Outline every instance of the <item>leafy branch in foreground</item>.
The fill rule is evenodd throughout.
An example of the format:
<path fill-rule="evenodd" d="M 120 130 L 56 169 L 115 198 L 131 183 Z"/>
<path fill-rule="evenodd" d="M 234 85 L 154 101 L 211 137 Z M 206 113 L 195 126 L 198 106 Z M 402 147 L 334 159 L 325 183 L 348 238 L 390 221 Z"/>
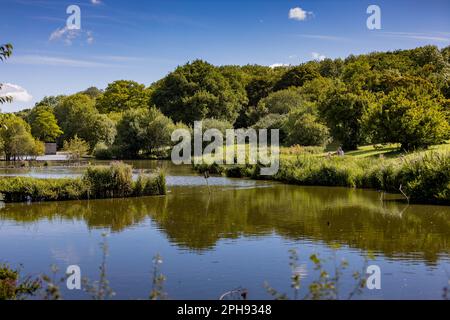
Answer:
<path fill-rule="evenodd" d="M 13 46 L 10 44 L 0 45 L 0 62 L 4 61 L 12 55 Z M 12 102 L 12 97 L 8 96 L 0 96 L 0 104 L 6 103 L 8 102 Z M 0 91 L 2 87 L 2 86 L 1 82 L 0 85 Z"/>
<path fill-rule="evenodd" d="M 1 264 L 0 267 L 0 300 L 18 300 L 25 299 L 26 297 L 35 295 L 41 286 L 41 283 L 39 279 L 33 279 L 30 277 L 25 277 L 24 279 L 20 279 L 20 269 L 11 269 L 9 265 Z"/>
<path fill-rule="evenodd" d="M 330 274 L 324 266 L 325 260 L 320 258 L 317 254 L 310 255 L 310 261 L 314 264 L 314 269 L 319 275 L 318 279 L 312 282 L 309 286 L 307 294 L 301 299 L 306 300 L 340 300 L 340 295 L 339 288 L 340 284 L 340 280 L 344 272 L 348 267 L 348 263 L 344 258 L 338 265 L 336 262 L 336 255 L 334 254 L 335 267 L 334 274 Z M 294 290 L 293 299 L 298 300 L 301 287 L 301 280 L 305 272 L 303 267 L 298 264 L 299 259 L 297 250 L 290 250 L 290 266 L 292 271 L 291 278 L 291 288 Z M 365 271 L 368 261 L 366 257 L 362 272 L 354 272 L 352 275 L 355 282 L 354 288 L 348 295 L 347 299 L 351 299 L 355 296 L 361 294 L 363 289 L 366 285 Z M 288 294 L 279 292 L 273 288 L 266 282 L 264 286 L 269 294 L 276 300 L 290 300 Z"/>
<path fill-rule="evenodd" d="M 164 291 L 164 282 L 166 281 L 166 277 L 162 274 L 160 270 L 160 266 L 163 262 L 162 258 L 158 253 L 153 259 L 153 271 L 152 290 L 149 297 L 152 300 L 162 300 L 167 299 L 167 295 Z"/>
<path fill-rule="evenodd" d="M 103 240 L 100 244 L 102 251 L 102 260 L 101 264 L 99 268 L 100 272 L 100 276 L 98 281 L 92 282 L 86 278 L 83 279 L 83 286 L 86 293 L 90 294 L 93 300 L 103 300 L 114 297 L 116 293 L 112 289 L 109 284 L 109 280 L 107 278 L 106 259 L 108 255 L 109 249 L 108 244 L 106 239 L 107 235 L 102 233 Z"/>

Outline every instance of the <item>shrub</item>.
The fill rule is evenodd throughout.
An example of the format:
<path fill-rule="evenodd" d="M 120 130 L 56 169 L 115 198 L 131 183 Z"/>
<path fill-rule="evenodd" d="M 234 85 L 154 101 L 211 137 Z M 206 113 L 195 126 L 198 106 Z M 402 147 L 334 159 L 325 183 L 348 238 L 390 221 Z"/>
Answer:
<path fill-rule="evenodd" d="M 406 158 L 397 175 L 397 181 L 405 187 L 404 191 L 413 201 L 424 202 L 446 203 L 450 202 L 450 154 L 429 153 L 431 154 L 420 155 L 410 158 Z"/>
<path fill-rule="evenodd" d="M 22 177 L 8 178 L 0 179 L 0 192 L 3 196 L 3 201 L 7 202 L 54 201 L 111 198 L 140 196 L 161 195 L 166 194 L 166 187 L 165 176 L 163 172 L 159 172 L 155 175 L 140 175 L 135 183 L 133 180 L 131 166 L 117 162 L 109 166 L 89 167 L 83 177 L 78 179 L 39 179 Z"/>
<path fill-rule="evenodd" d="M 83 177 L 83 182 L 88 186 L 89 192 L 89 197 L 94 198 L 108 198 L 127 197 L 131 195 L 133 191 L 132 166 L 119 162 L 115 162 L 108 166 L 89 167 Z"/>
<path fill-rule="evenodd" d="M 112 148 L 103 143 L 98 143 L 93 152 L 93 154 L 96 159 L 103 160 L 112 160 L 114 156 L 114 154 Z"/>
<path fill-rule="evenodd" d="M 325 125 L 319 122 L 316 116 L 312 114 L 307 114 L 293 111 L 295 112 L 290 113 L 285 124 L 285 130 L 287 133 L 286 143 L 289 145 L 294 145 L 298 144 L 306 146 L 324 146 L 331 141 L 330 136 L 329 128 Z"/>

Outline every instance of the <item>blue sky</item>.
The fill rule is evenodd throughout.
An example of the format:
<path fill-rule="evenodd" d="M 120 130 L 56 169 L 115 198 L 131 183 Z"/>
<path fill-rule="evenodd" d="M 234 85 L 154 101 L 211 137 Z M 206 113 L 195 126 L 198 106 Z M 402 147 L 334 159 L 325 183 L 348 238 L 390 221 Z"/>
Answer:
<path fill-rule="evenodd" d="M 217 65 L 230 64 L 295 64 L 314 59 L 345 57 L 352 54 L 411 48 L 431 44 L 443 47 L 450 45 L 450 0 L 414 1 L 343 0 L 339 1 L 323 0 L 219 0 L 200 1 L 178 0 L 151 1 L 133 0 L 81 0 L 77 1 L 37 0 L 0 0 L 0 43 L 10 42 L 15 46 L 14 55 L 8 62 L 0 64 L 0 82 L 5 84 L 3 93 L 8 92 L 16 97 L 16 102 L 2 106 L 2 112 L 14 111 L 32 106 L 46 95 L 70 94 L 92 86 L 103 88 L 112 81 L 122 79 L 134 80 L 148 85 L 164 76 L 178 65 L 200 58 Z M 69 5 L 78 5 L 81 10 L 81 30 L 74 33 L 64 30 L 68 16 L 66 10 Z M 382 30 L 370 30 L 366 27 L 367 9 L 373 3 L 381 8 Z"/>

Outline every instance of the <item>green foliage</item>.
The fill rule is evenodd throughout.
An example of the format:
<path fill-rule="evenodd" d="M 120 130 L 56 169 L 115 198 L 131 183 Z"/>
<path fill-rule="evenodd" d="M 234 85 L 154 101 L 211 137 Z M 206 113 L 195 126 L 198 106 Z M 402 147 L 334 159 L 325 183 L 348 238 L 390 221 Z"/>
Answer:
<path fill-rule="evenodd" d="M 13 46 L 10 44 L 0 45 L 0 62 L 4 61 L 12 55 Z M 12 98 L 9 96 L 0 96 L 0 104 L 2 104 L 8 102 L 12 102 Z M 0 85 L 0 91 L 2 87 L 2 86 L 1 82 Z"/>
<path fill-rule="evenodd" d="M 22 202 L 57 201 L 91 199 L 114 198 L 160 195 L 163 195 L 167 193 L 165 175 L 162 171 L 152 175 L 143 175 L 142 173 L 135 183 L 132 177 L 132 167 L 122 163 L 113 163 L 109 166 L 89 167 L 81 179 L 38 179 L 22 177 L 6 178 L 0 180 L 0 194 L 2 194 L 4 202 Z"/>
<path fill-rule="evenodd" d="M 96 87 L 89 87 L 89 88 L 81 92 L 79 92 L 88 96 L 92 99 L 96 99 L 100 97 L 103 93 L 104 92 Z"/>
<path fill-rule="evenodd" d="M 401 168 L 397 174 L 397 179 L 401 181 L 406 193 L 413 201 L 421 202 L 450 203 L 450 154 L 431 153 L 410 158 L 406 158 Z"/>
<path fill-rule="evenodd" d="M 58 141 L 60 146 L 63 144 L 63 141 L 69 140 L 77 136 L 85 141 L 89 144 L 90 150 L 92 150 L 98 142 L 103 142 L 110 144 L 113 142 L 115 134 L 115 127 L 114 122 L 105 115 L 100 115 L 95 107 L 95 101 L 88 96 L 83 94 L 77 94 L 63 98 L 59 104 L 55 107 L 54 112 L 59 125 L 64 133 Z"/>
<path fill-rule="evenodd" d="M 89 145 L 83 140 L 79 138 L 75 134 L 74 138 L 67 141 L 64 141 L 63 151 L 68 154 L 70 160 L 79 160 L 83 157 L 87 155 L 89 152 Z"/>
<path fill-rule="evenodd" d="M 407 89 L 395 89 L 382 99 L 381 102 L 373 107 L 367 120 L 369 128 L 368 131 L 372 130 L 375 142 L 386 143 L 400 143 L 402 148 L 406 150 L 411 150 L 419 148 L 425 148 L 432 145 L 442 143 L 449 136 L 450 128 L 446 115 L 443 111 L 439 97 L 429 93 L 421 87 L 411 87 Z"/>
<path fill-rule="evenodd" d="M 40 102 L 36 103 L 36 107 L 42 106 L 49 107 L 49 110 L 53 110 L 57 105 L 59 105 L 66 96 L 62 95 L 57 95 L 59 96 L 45 96 Z"/>
<path fill-rule="evenodd" d="M 286 114 L 296 109 L 301 108 L 305 102 L 302 96 L 298 90 L 294 88 L 278 91 L 271 94 L 267 97 L 263 99 L 259 102 L 257 112 L 263 116 L 269 114 Z"/>
<path fill-rule="evenodd" d="M 60 128 L 57 123 L 56 117 L 54 115 L 51 111 L 44 107 L 35 107 L 31 112 L 30 118 L 31 132 L 34 137 L 42 141 L 47 142 L 55 142 L 58 137 L 63 134 L 62 130 Z"/>
<path fill-rule="evenodd" d="M 286 123 L 284 124 L 284 128 L 287 133 L 286 142 L 287 145 L 318 146 L 324 146 L 330 142 L 330 134 L 327 126 L 319 122 L 317 116 L 299 111 L 293 111 L 288 116 Z"/>
<path fill-rule="evenodd" d="M 108 146 L 104 143 L 100 143 L 98 144 L 97 144 L 93 151 L 93 155 L 96 159 L 101 160 L 112 160 L 116 154 L 114 151 L 114 149 L 112 146 Z"/>
<path fill-rule="evenodd" d="M 260 119 L 257 123 L 253 125 L 253 128 L 257 130 L 264 129 L 270 130 L 275 129 L 280 129 L 279 134 L 280 142 L 283 143 L 286 141 L 286 137 L 288 134 L 286 130 L 286 126 L 285 126 L 288 115 L 284 114 L 268 114 Z"/>
<path fill-rule="evenodd" d="M 122 112 L 148 105 L 149 99 L 149 92 L 145 87 L 145 86 L 134 81 L 119 80 L 108 85 L 103 94 L 96 93 L 97 99 L 96 106 L 100 113 Z"/>
<path fill-rule="evenodd" d="M 10 57 L 12 54 L 13 46 L 10 44 L 0 45 L 0 61 L 3 61 Z"/>
<path fill-rule="evenodd" d="M 0 264 L 0 301 L 5 300 L 20 300 L 32 296 L 40 289 L 41 285 L 39 279 L 32 279 L 31 277 L 27 277 L 24 279 L 20 279 L 20 270 L 11 268 L 5 264 Z"/>
<path fill-rule="evenodd" d="M 197 60 L 178 68 L 156 84 L 151 99 L 151 106 L 155 105 L 158 108 L 167 116 L 176 122 L 182 121 L 190 126 L 194 121 L 206 118 L 213 118 L 227 120 L 231 122 L 235 122 L 242 105 L 246 103 L 241 93 L 237 91 L 226 77 L 215 67 L 201 60 Z"/>
<path fill-rule="evenodd" d="M 233 125 L 229 122 L 224 120 L 212 119 L 209 118 L 207 119 L 202 120 L 202 129 L 203 133 L 208 130 L 211 129 L 216 129 L 220 131 L 224 136 L 224 138 L 226 134 L 226 130 L 231 129 L 233 129 Z"/>
<path fill-rule="evenodd" d="M 115 143 L 120 157 L 125 158 L 133 158 L 138 157 L 141 153 L 150 154 L 160 148 L 166 147 L 171 145 L 171 134 L 176 127 L 172 120 L 165 116 L 155 108 L 148 109 L 144 107 L 139 109 L 133 109 L 126 112 L 120 121 L 117 126 L 117 137 Z"/>
<path fill-rule="evenodd" d="M 376 99 L 370 92 L 366 91 L 355 93 L 351 92 L 343 86 L 339 86 L 330 92 L 318 105 L 320 112 L 326 120 L 329 127 L 330 127 L 333 138 L 343 144 L 344 149 L 349 150 L 356 150 L 359 145 L 366 141 L 366 133 L 362 131 L 363 123 L 363 118 L 370 106 Z"/>
<path fill-rule="evenodd" d="M 123 198 L 131 195 L 133 191 L 132 167 L 126 164 L 119 162 L 114 162 L 109 166 L 99 167 L 89 167 L 85 173 L 82 181 L 88 186 L 91 198 Z"/>
<path fill-rule="evenodd" d="M 304 64 L 292 68 L 288 70 L 276 84 L 274 88 L 275 91 L 286 89 L 290 87 L 299 87 L 303 86 L 307 82 L 320 77 L 320 72 L 319 74 L 318 68 L 316 64 L 311 62 Z"/>
<path fill-rule="evenodd" d="M 318 277 L 310 284 L 307 292 L 302 300 L 338 300 L 342 299 L 341 285 L 341 279 L 349 264 L 344 258 L 338 263 L 334 261 L 335 266 L 333 273 L 326 269 L 324 265 L 327 261 L 321 258 L 316 254 L 312 254 L 309 259 L 314 267 L 314 271 Z M 293 291 L 293 299 L 298 301 L 300 294 L 302 276 L 304 276 L 304 272 L 299 264 L 299 258 L 297 250 L 290 250 L 289 265 L 291 269 L 291 287 Z M 354 286 L 347 294 L 347 299 L 350 300 L 356 295 L 361 294 L 366 285 L 367 280 L 365 276 L 368 259 L 367 257 L 361 272 L 353 272 Z M 265 287 L 268 293 L 276 300 L 288 300 L 289 296 L 284 293 L 280 293 L 265 282 Z M 340 246 L 335 246 L 335 251 Z M 336 253 L 333 258 L 336 260 Z"/>
<path fill-rule="evenodd" d="M 21 118 L 11 114 L 2 114 L 0 117 L 0 155 L 3 155 L 7 161 L 20 159 L 25 156 L 35 156 L 43 153 L 42 143 L 34 139 L 31 133 L 30 126 Z"/>
<path fill-rule="evenodd" d="M 314 149 L 311 155 L 301 147 L 294 147 L 300 151 L 295 152 L 296 157 L 281 158 L 280 169 L 277 174 L 269 178 L 289 184 L 320 186 L 328 186 L 375 189 L 393 193 L 403 192 L 407 195 L 410 202 L 423 203 L 450 204 L 450 152 L 429 152 L 424 155 L 410 155 L 396 159 L 385 159 L 342 157 L 326 157 L 316 156 Z M 193 168 L 198 171 L 213 170 L 219 174 L 225 174 L 231 177 L 248 177 L 256 179 L 267 179 L 267 177 L 261 177 L 257 166 L 246 165 L 229 167 L 216 165 L 209 166 L 204 164 Z"/>

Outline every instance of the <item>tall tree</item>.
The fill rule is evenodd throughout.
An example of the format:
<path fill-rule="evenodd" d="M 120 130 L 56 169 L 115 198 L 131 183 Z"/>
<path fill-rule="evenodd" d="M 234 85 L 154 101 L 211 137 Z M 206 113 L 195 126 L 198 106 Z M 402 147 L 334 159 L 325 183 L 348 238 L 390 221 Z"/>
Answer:
<path fill-rule="evenodd" d="M 57 138 L 63 134 L 63 132 L 59 126 L 58 126 L 56 118 L 53 113 L 49 110 L 45 108 L 41 107 L 37 107 L 31 111 L 32 115 L 30 115 L 31 120 L 30 122 L 31 128 L 31 132 L 34 137 L 42 141 L 47 142 L 55 142 Z"/>
<path fill-rule="evenodd" d="M 306 82 L 314 79 L 320 77 L 320 74 L 318 69 L 318 65 L 315 63 L 310 62 L 310 63 L 303 64 L 292 68 L 286 72 L 283 76 L 276 84 L 274 88 L 275 91 L 286 89 L 290 87 L 299 87 L 303 86 Z"/>
<path fill-rule="evenodd" d="M 447 138 L 449 138 L 450 126 L 446 118 L 446 115 L 442 107 L 442 98 L 439 94 L 427 92 L 423 87 L 414 86 L 407 88 L 397 88 L 381 99 L 379 103 L 373 105 L 369 113 L 367 120 L 367 130 L 372 132 L 374 137 L 375 142 L 388 143 L 400 143 L 402 148 L 406 150 L 412 150 L 418 148 L 425 148 L 434 144 L 440 144 Z"/>
<path fill-rule="evenodd" d="M 206 118 L 213 118 L 230 121 L 234 123 L 238 115 L 239 111 L 246 102 L 246 98 L 234 89 L 229 79 L 222 74 L 217 68 L 201 60 L 197 60 L 178 68 L 163 79 L 156 85 L 149 105 L 158 107 L 165 115 L 171 117 L 175 122 L 181 121 L 187 124 L 192 124 L 194 121 Z"/>
<path fill-rule="evenodd" d="M 23 119 L 12 114 L 2 114 L 0 117 L 0 154 L 3 154 L 6 160 L 7 161 L 19 159 L 24 156 L 33 156 L 42 152 L 42 147 L 40 143 L 34 139 L 31 133 L 30 127 Z"/>
<path fill-rule="evenodd" d="M 145 154 L 150 154 L 159 148 L 171 145 L 171 135 L 175 127 L 171 119 L 163 115 L 160 111 L 155 108 L 140 108 L 127 111 L 117 125 L 117 136 L 115 144 L 119 151 L 121 157 L 132 159 L 138 157 L 141 152 Z"/>
<path fill-rule="evenodd" d="M 98 96 L 96 106 L 100 113 L 123 112 L 132 109 L 138 108 L 144 105 L 147 105 L 149 100 L 149 92 L 142 83 L 140 84 L 134 81 L 119 80 L 109 84 L 103 93 Z M 85 92 L 85 94 L 89 94 L 89 92 Z"/>
<path fill-rule="evenodd" d="M 60 146 L 62 146 L 64 140 L 69 140 L 75 137 L 76 135 L 81 139 L 87 142 L 92 150 L 98 142 L 103 142 L 110 143 L 113 141 L 115 134 L 114 122 L 105 115 L 100 115 L 95 106 L 95 101 L 88 96 L 83 94 L 76 94 L 64 98 L 54 109 L 55 115 L 61 128 L 64 133 L 58 140 Z"/>

